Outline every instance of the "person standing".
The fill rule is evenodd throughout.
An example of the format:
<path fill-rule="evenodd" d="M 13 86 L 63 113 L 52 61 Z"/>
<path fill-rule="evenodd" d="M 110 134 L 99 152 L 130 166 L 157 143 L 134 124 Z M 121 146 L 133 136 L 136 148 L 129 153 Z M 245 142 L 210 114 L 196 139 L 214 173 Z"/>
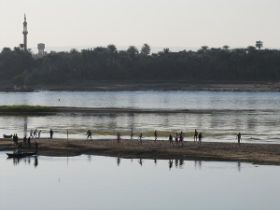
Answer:
<path fill-rule="evenodd" d="M 143 134 L 141 133 L 140 133 L 139 137 L 139 141 L 142 145 L 143 141 L 142 143 Z"/>
<path fill-rule="evenodd" d="M 183 133 L 182 130 L 179 136 L 179 140 L 182 146 L 183 146 L 183 142 L 184 136 L 183 138 Z"/>
<path fill-rule="evenodd" d="M 238 145 L 242 144 L 241 143 L 241 135 L 240 131 L 237 135 Z"/>
<path fill-rule="evenodd" d="M 170 133 L 169 138 L 170 145 L 171 144 L 173 144 L 173 137 Z"/>
<path fill-rule="evenodd" d="M 87 133 L 87 139 L 92 139 L 92 134 L 91 130 L 88 130 Z"/>
<path fill-rule="evenodd" d="M 202 141 L 202 136 L 203 138 L 201 131 L 198 135 L 198 140 L 200 145 Z"/>
<path fill-rule="evenodd" d="M 194 137 L 194 141 L 195 143 L 198 139 L 198 132 L 195 128 Z"/>
<path fill-rule="evenodd" d="M 120 143 L 121 139 L 121 135 L 118 131 L 117 136 L 117 142 Z"/>
<path fill-rule="evenodd" d="M 157 130 L 155 130 L 154 133 L 155 141 L 157 141 L 158 135 Z"/>
<path fill-rule="evenodd" d="M 178 144 L 178 133 L 176 133 L 175 138 L 175 143 Z"/>
<path fill-rule="evenodd" d="M 51 128 L 50 130 L 50 139 L 53 139 L 53 136 L 54 132 Z"/>

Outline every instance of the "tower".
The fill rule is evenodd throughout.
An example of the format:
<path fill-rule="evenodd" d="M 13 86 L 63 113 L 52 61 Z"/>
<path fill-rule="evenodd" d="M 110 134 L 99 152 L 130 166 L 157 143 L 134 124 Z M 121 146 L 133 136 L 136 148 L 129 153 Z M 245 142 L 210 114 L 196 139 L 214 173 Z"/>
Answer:
<path fill-rule="evenodd" d="M 37 45 L 38 51 L 38 56 L 42 57 L 43 56 L 45 55 L 45 50 L 44 52 L 45 48 L 45 44 L 44 43 L 40 43 Z"/>
<path fill-rule="evenodd" d="M 23 30 L 23 48 L 26 52 L 27 48 L 27 36 L 28 32 L 27 27 L 26 15 L 24 15 Z"/>

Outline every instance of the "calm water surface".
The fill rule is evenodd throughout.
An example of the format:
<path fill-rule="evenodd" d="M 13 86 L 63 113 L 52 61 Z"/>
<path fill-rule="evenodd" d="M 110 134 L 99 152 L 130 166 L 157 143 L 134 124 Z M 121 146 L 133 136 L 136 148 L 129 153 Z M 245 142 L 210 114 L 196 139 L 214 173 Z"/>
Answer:
<path fill-rule="evenodd" d="M 182 130 L 186 134 L 187 140 L 191 140 L 191 136 L 194 129 L 198 129 L 204 133 L 204 141 L 235 141 L 235 136 L 237 132 L 243 133 L 243 142 L 266 143 L 280 143 L 280 131 L 278 128 L 280 124 L 280 93 L 276 92 L 225 92 L 203 91 L 122 91 L 104 92 L 100 91 L 92 92 L 68 92 L 58 91 L 56 92 L 45 91 L 24 93 L 12 93 L 0 92 L 0 104 L 4 105 L 21 104 L 36 105 L 59 106 L 94 107 L 138 108 L 169 109 L 176 109 L 203 110 L 205 112 L 178 114 L 120 114 L 70 115 L 42 116 L 38 117 L 32 116 L 22 116 L 18 117 L 6 116 L 0 116 L 0 135 L 4 134 L 17 133 L 21 136 L 33 129 L 38 129 L 42 130 L 42 136 L 47 138 L 50 127 L 55 130 L 55 137 L 66 138 L 66 131 L 68 128 L 70 138 L 84 138 L 87 129 L 93 130 L 94 138 L 112 138 L 117 132 L 121 132 L 122 136 L 128 137 L 132 130 L 135 136 L 143 132 L 145 139 L 151 139 L 155 129 L 157 129 L 162 139 L 166 139 L 170 132 L 174 133 Z"/>
<path fill-rule="evenodd" d="M 264 166 L 233 162 L 212 162 L 198 161 L 122 159 L 105 157 L 85 156 L 66 158 L 57 158 L 43 157 L 24 159 L 19 162 L 7 160 L 4 153 L 0 153 L 0 210 L 35 210 L 87 209 L 108 210 L 106 209 L 123 210 L 174 209 L 178 210 L 189 209 L 233 209 L 246 210 L 250 209 L 259 210 L 268 209 L 273 210 L 279 209 L 280 182 L 279 184 L 280 167 L 274 166 Z"/>

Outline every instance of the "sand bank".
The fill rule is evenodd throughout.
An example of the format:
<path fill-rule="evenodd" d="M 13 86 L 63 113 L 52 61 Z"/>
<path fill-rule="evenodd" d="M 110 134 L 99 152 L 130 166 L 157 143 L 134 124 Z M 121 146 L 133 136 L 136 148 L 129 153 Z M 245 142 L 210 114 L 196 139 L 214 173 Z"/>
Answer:
<path fill-rule="evenodd" d="M 177 144 L 171 145 L 166 141 L 143 141 L 143 144 L 139 144 L 136 140 L 121 140 L 120 144 L 113 140 L 92 140 L 88 141 L 84 140 L 75 140 L 55 139 L 51 140 L 47 139 L 37 140 L 39 147 L 38 155 L 49 156 L 75 156 L 84 154 L 89 155 L 95 155 L 119 157 L 124 158 L 171 159 L 183 159 L 187 160 L 192 159 L 208 160 L 231 161 L 236 161 L 249 162 L 259 164 L 280 165 L 280 145 L 264 144 L 242 144 L 239 146 L 233 143 L 203 143 L 200 145 L 193 142 L 184 142 L 184 146 L 176 145 Z M 10 151 L 15 147 L 10 140 L 2 139 L 0 141 L 0 151 Z M 35 149 L 33 144 L 31 147 L 25 146 L 26 151 L 31 151 Z"/>

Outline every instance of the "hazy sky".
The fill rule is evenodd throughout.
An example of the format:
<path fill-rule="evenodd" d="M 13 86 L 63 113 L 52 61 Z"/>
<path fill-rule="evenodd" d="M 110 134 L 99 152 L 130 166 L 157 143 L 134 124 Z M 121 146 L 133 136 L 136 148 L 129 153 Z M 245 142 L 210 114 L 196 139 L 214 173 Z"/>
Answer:
<path fill-rule="evenodd" d="M 84 47 L 105 46 L 111 43 L 121 46 L 134 45 L 138 46 L 148 42 L 152 47 L 199 47 L 203 45 L 214 47 L 219 47 L 226 44 L 232 47 L 245 47 L 254 44 L 256 40 L 263 40 L 266 48 L 280 48 L 280 0 L 0 0 L 0 20 L 1 24 L 0 37 L 0 49 L 4 46 L 14 47 L 22 41 L 22 30 L 23 14 L 27 13 L 29 36 L 28 34 L 29 47 L 36 47 L 37 42 L 44 42 L 49 47 Z"/>

